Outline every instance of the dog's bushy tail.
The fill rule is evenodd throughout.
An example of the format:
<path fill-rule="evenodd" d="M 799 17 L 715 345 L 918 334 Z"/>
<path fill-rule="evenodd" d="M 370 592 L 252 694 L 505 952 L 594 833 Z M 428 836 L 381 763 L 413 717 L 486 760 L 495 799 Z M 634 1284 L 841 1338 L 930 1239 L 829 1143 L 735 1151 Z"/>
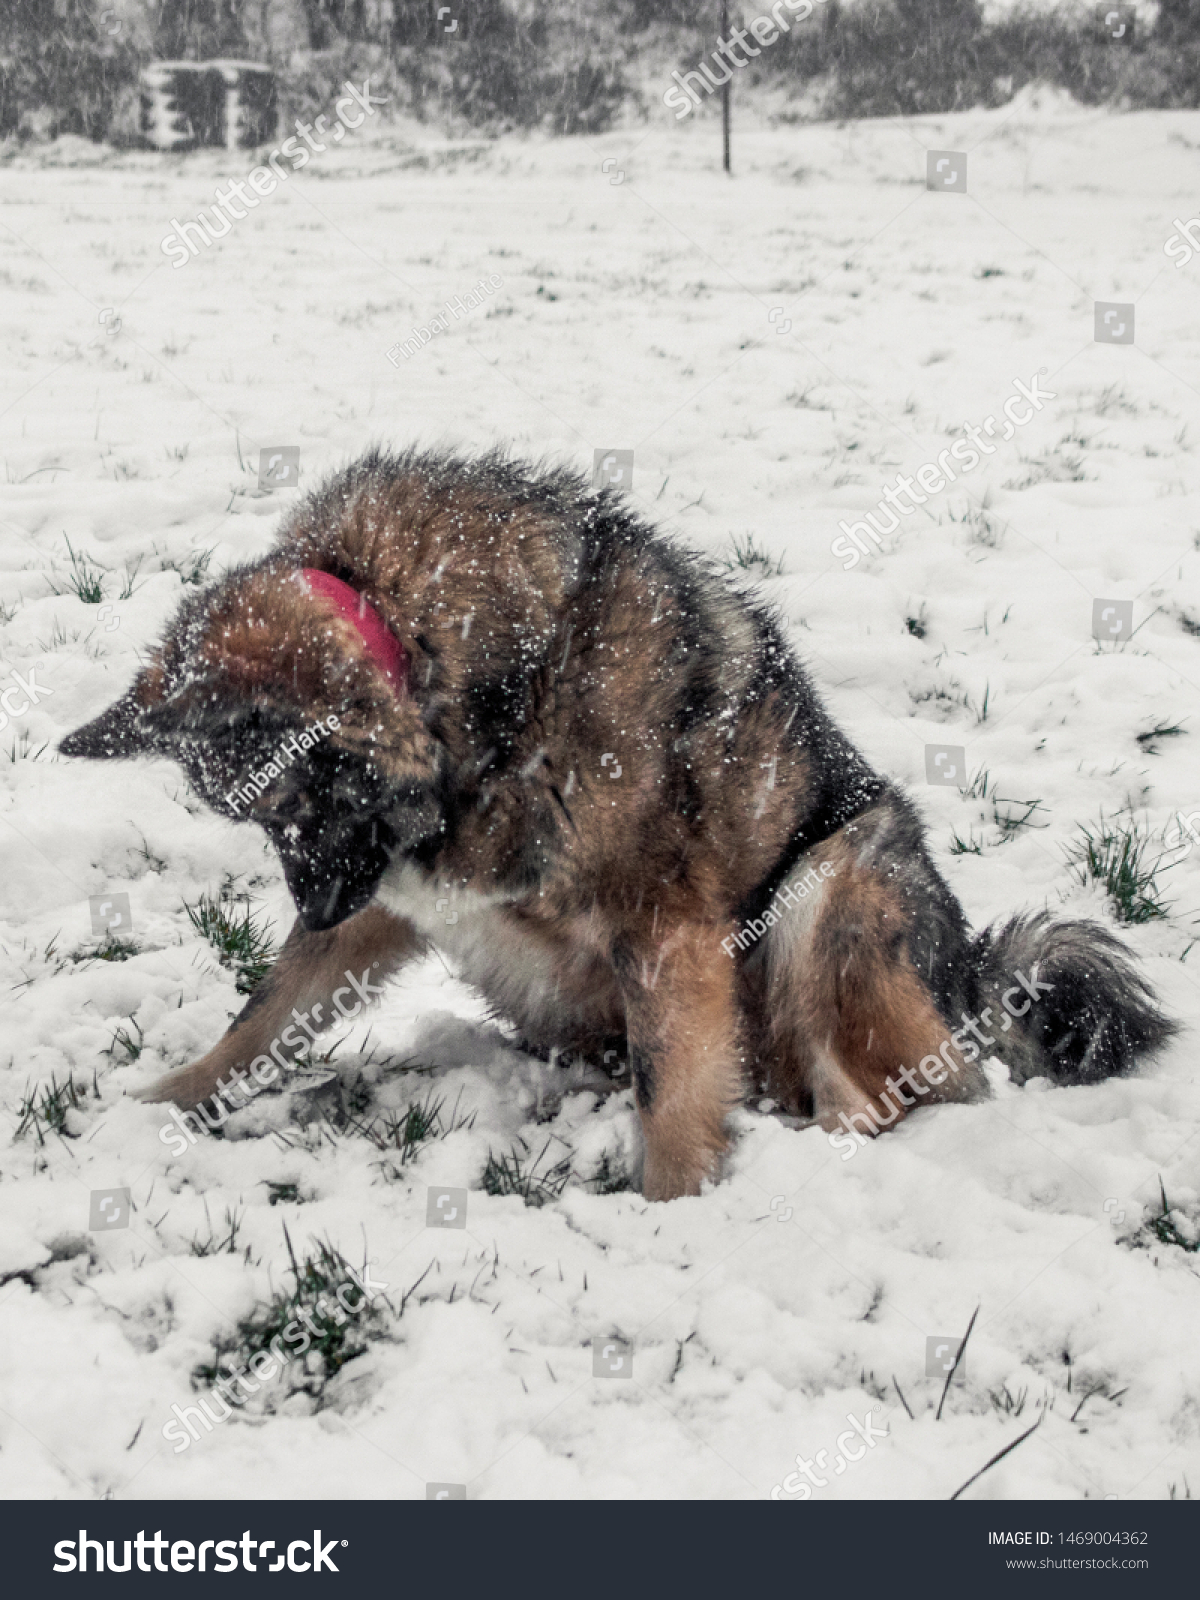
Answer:
<path fill-rule="evenodd" d="M 1130 1070 L 1138 1056 L 1161 1047 L 1178 1032 L 1178 1025 L 1163 1013 L 1124 945 L 1101 925 L 1088 921 L 1054 921 L 1047 913 L 1035 913 L 984 930 L 973 939 L 971 947 L 980 1008 L 991 1008 L 996 1054 L 1008 1064 L 1013 1081 L 1021 1083 L 1034 1076 L 1046 1076 L 1061 1084 L 1090 1084 Z"/>

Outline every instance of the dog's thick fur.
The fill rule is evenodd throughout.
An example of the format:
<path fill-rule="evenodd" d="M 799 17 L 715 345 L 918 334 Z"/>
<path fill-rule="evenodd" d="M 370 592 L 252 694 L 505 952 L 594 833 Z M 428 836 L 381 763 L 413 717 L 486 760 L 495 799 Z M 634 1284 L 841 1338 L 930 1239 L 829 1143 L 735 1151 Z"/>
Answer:
<path fill-rule="evenodd" d="M 752 1084 L 789 1110 L 825 1121 L 879 1107 L 888 1076 L 938 1053 L 955 1068 L 928 1099 L 986 1095 L 986 1077 L 949 1037 L 1031 969 L 1049 989 L 995 1044 L 1014 1075 L 1086 1083 L 1123 1070 L 1173 1032 L 1115 939 L 1097 925 L 1026 918 L 972 937 L 959 905 L 931 862 L 912 803 L 870 768 L 830 720 L 767 610 L 642 522 L 613 491 L 592 492 L 571 472 L 524 467 L 495 454 L 473 460 L 414 452 L 368 455 L 297 506 L 268 557 L 235 570 L 185 603 L 127 695 L 63 743 L 65 754 L 108 758 L 160 752 L 178 760 L 214 809 L 262 824 L 276 845 L 300 916 L 274 969 L 212 1052 L 160 1081 L 147 1097 L 192 1107 L 281 1038 L 296 1007 L 332 1021 L 331 996 L 350 970 L 378 982 L 435 943 L 535 1050 L 627 1051 L 645 1137 L 644 1194 L 657 1199 L 692 1194 L 719 1169 L 726 1115 Z M 395 694 L 352 625 L 296 578 L 301 567 L 329 571 L 366 597 L 410 654 L 408 692 Z M 292 735 L 333 714 L 341 724 L 247 805 L 226 799 Z M 731 960 L 733 931 L 761 915 L 781 883 L 825 862 L 833 873 Z"/>

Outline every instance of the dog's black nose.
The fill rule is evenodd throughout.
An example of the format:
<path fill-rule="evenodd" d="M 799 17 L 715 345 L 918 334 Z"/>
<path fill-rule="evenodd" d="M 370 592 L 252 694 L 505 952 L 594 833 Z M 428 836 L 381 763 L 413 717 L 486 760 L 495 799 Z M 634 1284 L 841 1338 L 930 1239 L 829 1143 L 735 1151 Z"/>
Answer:
<path fill-rule="evenodd" d="M 289 828 L 274 834 L 288 888 L 305 929 L 316 932 L 333 928 L 368 904 L 391 857 L 384 827 L 374 820 L 346 828 L 321 830 Z"/>

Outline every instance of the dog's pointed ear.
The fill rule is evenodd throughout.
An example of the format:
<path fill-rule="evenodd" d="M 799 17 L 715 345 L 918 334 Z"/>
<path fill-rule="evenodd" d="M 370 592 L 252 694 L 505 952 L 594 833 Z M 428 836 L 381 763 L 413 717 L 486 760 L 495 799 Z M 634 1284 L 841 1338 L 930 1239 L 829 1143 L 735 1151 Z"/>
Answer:
<path fill-rule="evenodd" d="M 152 667 L 140 673 L 130 689 L 99 716 L 67 736 L 59 745 L 60 754 L 95 759 L 125 759 L 148 753 L 160 747 L 161 741 L 152 730 L 147 717 L 162 698 L 162 674 L 160 668 Z"/>

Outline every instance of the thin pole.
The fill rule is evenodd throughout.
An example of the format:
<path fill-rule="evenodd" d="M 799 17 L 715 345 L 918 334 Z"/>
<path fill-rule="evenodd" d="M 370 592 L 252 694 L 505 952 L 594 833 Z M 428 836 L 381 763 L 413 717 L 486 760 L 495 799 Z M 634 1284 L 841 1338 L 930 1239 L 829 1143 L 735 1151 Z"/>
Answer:
<path fill-rule="evenodd" d="M 721 88 L 722 100 L 723 167 L 726 174 L 731 174 L 731 147 L 730 100 L 732 71 Z M 728 35 L 728 0 L 721 0 L 720 11 L 720 42 L 724 42 Z"/>

